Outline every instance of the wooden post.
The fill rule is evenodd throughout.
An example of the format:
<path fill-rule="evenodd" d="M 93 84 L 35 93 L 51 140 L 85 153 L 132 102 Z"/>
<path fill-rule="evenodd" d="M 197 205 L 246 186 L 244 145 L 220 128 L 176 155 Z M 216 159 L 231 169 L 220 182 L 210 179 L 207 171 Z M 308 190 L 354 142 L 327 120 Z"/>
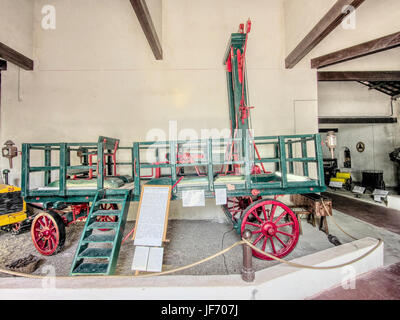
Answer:
<path fill-rule="evenodd" d="M 253 282 L 255 278 L 255 272 L 252 266 L 252 250 L 247 244 L 243 244 L 243 266 L 241 272 L 241 276 L 243 281 L 248 282 Z M 242 237 L 248 241 L 250 241 L 252 235 L 251 231 L 247 230 L 245 230 Z"/>

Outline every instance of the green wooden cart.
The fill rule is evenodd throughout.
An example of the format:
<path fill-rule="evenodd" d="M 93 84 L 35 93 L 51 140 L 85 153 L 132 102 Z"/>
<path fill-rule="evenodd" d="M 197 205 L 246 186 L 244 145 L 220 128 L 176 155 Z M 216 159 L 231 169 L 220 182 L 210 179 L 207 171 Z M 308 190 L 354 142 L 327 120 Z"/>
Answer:
<path fill-rule="evenodd" d="M 32 240 L 37 250 L 44 255 L 53 255 L 61 250 L 65 240 L 65 227 L 78 220 L 87 219 L 84 227 L 71 269 L 71 275 L 92 274 L 114 274 L 130 203 L 140 199 L 143 184 L 172 186 L 172 200 L 181 200 L 186 190 L 199 190 L 207 198 L 214 198 L 217 189 L 226 189 L 227 203 L 221 207 L 240 235 L 246 228 L 252 232 L 254 245 L 277 257 L 284 257 L 294 249 L 299 237 L 299 225 L 296 215 L 283 203 L 276 200 L 279 195 L 312 193 L 325 191 L 321 136 L 316 134 L 253 137 L 249 124 L 251 107 L 247 106 L 245 58 L 248 35 L 251 26 L 249 22 L 245 33 L 244 25 L 240 25 L 239 32 L 232 34 L 224 59 L 228 82 L 228 92 L 231 133 L 230 137 L 190 141 L 163 141 L 135 142 L 130 146 L 121 146 L 117 138 L 99 137 L 98 142 L 74 143 L 25 143 L 22 147 L 22 193 L 27 203 L 41 204 L 44 210 L 34 218 L 31 230 Z M 267 256 L 254 251 L 255 257 L 268 260 Z"/>

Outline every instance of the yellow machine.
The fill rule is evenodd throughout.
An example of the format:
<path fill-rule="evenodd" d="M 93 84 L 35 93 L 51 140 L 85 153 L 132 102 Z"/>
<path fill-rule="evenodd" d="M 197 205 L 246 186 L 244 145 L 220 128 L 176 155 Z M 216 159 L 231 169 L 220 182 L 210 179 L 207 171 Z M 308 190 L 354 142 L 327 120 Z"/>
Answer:
<path fill-rule="evenodd" d="M 344 188 L 349 189 L 350 189 L 352 180 L 351 177 L 351 173 L 343 172 L 337 172 L 336 175 L 336 177 L 332 177 L 330 180 L 330 181 L 337 182 L 342 182 Z"/>
<path fill-rule="evenodd" d="M 27 208 L 26 204 L 21 195 L 21 189 L 17 187 L 8 185 L 0 184 L 0 227 L 3 227 L 11 225 L 17 224 L 27 219 Z M 16 228 L 20 228 L 17 225 Z"/>

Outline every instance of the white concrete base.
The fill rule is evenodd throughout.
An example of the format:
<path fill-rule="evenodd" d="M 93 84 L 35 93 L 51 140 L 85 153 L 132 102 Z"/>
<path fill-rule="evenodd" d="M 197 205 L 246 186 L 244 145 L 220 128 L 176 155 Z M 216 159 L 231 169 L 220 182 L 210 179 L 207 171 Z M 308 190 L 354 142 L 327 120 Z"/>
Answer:
<path fill-rule="evenodd" d="M 330 270 L 321 270 L 299 269 L 282 264 L 257 272 L 255 283 L 248 284 L 242 281 L 240 275 L 202 276 L 166 276 L 150 278 L 136 278 L 116 277 L 112 278 L 80 279 L 76 277 L 69 279 L 59 279 L 54 282 L 52 279 L 39 280 L 18 278 L 1 278 L 0 283 L 0 300 L 15 299 L 76 299 L 80 300 L 91 299 L 142 299 L 153 300 L 157 299 L 172 300 L 185 300 L 189 299 L 208 300 L 287 299 L 305 299 L 357 276 L 383 266 L 383 243 L 370 255 L 361 261 L 355 263 L 349 267 Z M 372 238 L 366 238 L 293 260 L 298 263 L 317 266 L 327 266 L 345 263 L 363 255 L 377 244 L 377 240 Z"/>
<path fill-rule="evenodd" d="M 400 210 L 400 195 L 388 195 L 387 198 L 388 208 L 394 209 L 396 210 Z"/>

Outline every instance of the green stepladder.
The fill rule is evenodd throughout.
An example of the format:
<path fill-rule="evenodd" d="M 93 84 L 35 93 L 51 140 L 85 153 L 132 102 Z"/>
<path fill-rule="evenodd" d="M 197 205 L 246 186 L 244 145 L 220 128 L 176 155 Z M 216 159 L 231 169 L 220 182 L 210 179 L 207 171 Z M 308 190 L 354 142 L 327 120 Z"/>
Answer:
<path fill-rule="evenodd" d="M 111 275 L 115 273 L 117 262 L 129 209 L 131 190 L 116 190 L 110 189 L 106 190 L 102 189 L 97 192 L 94 199 L 75 254 L 70 273 L 71 276 L 82 275 Z"/>

